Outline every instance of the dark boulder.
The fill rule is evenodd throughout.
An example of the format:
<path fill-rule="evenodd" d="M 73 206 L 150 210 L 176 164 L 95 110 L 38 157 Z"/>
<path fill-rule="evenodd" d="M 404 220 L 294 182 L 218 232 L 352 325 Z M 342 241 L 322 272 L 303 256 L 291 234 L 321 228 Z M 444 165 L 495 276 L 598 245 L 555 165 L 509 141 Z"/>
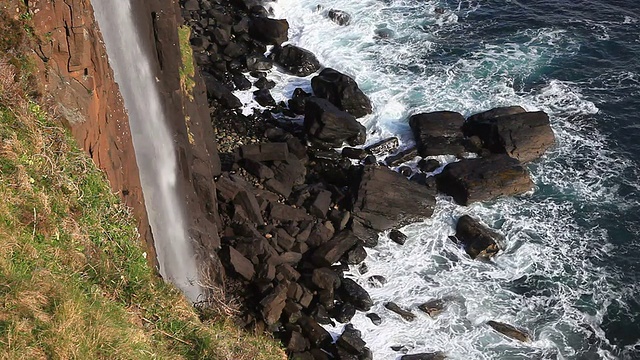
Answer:
<path fill-rule="evenodd" d="M 358 243 L 358 238 L 348 231 L 342 231 L 336 235 L 333 239 L 322 245 L 312 254 L 312 262 L 318 266 L 330 266 L 339 260 L 344 254 Z"/>
<path fill-rule="evenodd" d="M 385 164 L 388 166 L 396 166 L 404 162 L 410 161 L 414 159 L 414 158 L 418 156 L 418 152 L 416 147 L 411 147 L 401 151 L 396 154 L 389 156 L 385 158 Z"/>
<path fill-rule="evenodd" d="M 288 40 L 289 23 L 284 19 L 275 19 L 264 17 L 253 17 L 249 24 L 249 34 L 254 38 L 267 44 L 274 45 L 279 45 Z"/>
<path fill-rule="evenodd" d="M 255 274 L 255 272 L 253 264 L 239 252 L 231 246 L 224 246 L 220 252 L 220 257 L 233 271 L 241 276 L 246 280 L 252 280 Z"/>
<path fill-rule="evenodd" d="M 348 147 L 344 147 L 341 154 L 344 158 L 345 157 L 352 159 L 360 160 L 364 159 L 367 155 L 367 153 L 364 149 Z"/>
<path fill-rule="evenodd" d="M 531 342 L 531 338 L 527 331 L 519 329 L 511 325 L 495 321 L 488 321 L 487 324 L 488 325 L 498 332 L 510 338 L 524 342 Z"/>
<path fill-rule="evenodd" d="M 266 107 L 271 107 L 276 106 L 276 102 L 275 100 L 268 89 L 262 89 L 253 92 L 254 96 L 254 98 L 259 105 Z"/>
<path fill-rule="evenodd" d="M 304 126 L 307 133 L 310 137 L 329 144 L 336 147 L 341 146 L 345 141 L 352 145 L 356 145 L 363 144 L 366 136 L 365 127 L 358 122 L 351 114 L 341 110 L 325 99 L 311 97 L 305 100 L 305 111 Z"/>
<path fill-rule="evenodd" d="M 303 317 L 299 319 L 298 323 L 302 329 L 302 332 L 309 341 L 312 347 L 319 347 L 326 346 L 331 344 L 332 338 L 330 334 L 319 324 L 312 318 L 307 316 L 303 316 Z"/>
<path fill-rule="evenodd" d="M 435 317 L 441 313 L 444 309 L 446 305 L 444 301 L 439 299 L 434 299 L 426 302 L 418 306 L 418 308 L 422 311 L 426 313 L 431 317 Z"/>
<path fill-rule="evenodd" d="M 275 47 L 272 53 L 275 62 L 283 68 L 287 73 L 302 77 L 310 75 L 320 69 L 320 63 L 313 53 L 305 49 L 292 45 L 286 45 L 283 47 Z"/>
<path fill-rule="evenodd" d="M 330 9 L 327 14 L 327 15 L 332 21 L 341 26 L 346 26 L 350 24 L 351 20 L 351 15 L 344 11 L 335 9 Z"/>
<path fill-rule="evenodd" d="M 436 177 L 438 189 L 444 193 L 453 197 L 456 202 L 462 205 L 468 205 L 474 202 L 490 200 L 502 196 L 510 196 L 525 193 L 533 188 L 533 183 L 529 176 L 528 172 L 517 160 L 505 155 L 496 155 L 486 158 L 464 159 L 447 165 L 442 172 Z"/>
<path fill-rule="evenodd" d="M 382 322 L 382 320 L 380 316 L 375 313 L 369 313 L 365 315 L 371 320 L 371 321 L 374 325 L 379 326 Z"/>
<path fill-rule="evenodd" d="M 296 331 L 292 331 L 289 335 L 284 342 L 287 350 L 291 352 L 303 352 L 309 348 L 309 341 L 300 333 Z"/>
<path fill-rule="evenodd" d="M 409 123 L 414 135 L 417 145 L 419 154 L 424 157 L 425 156 L 456 154 L 463 152 L 465 150 L 464 145 L 462 127 L 464 123 L 464 117 L 459 113 L 447 111 L 438 111 L 429 113 L 417 114 L 410 117 Z"/>
<path fill-rule="evenodd" d="M 361 220 L 365 226 L 378 231 L 383 231 L 388 229 L 405 225 L 431 216 L 435 205 L 435 198 L 429 189 L 407 179 L 401 175 L 385 167 L 366 166 L 356 194 L 356 198 L 353 208 L 353 216 Z"/>
<path fill-rule="evenodd" d="M 240 148 L 240 156 L 244 159 L 250 159 L 256 161 L 281 161 L 286 160 L 290 157 L 286 143 L 261 143 L 257 144 L 242 145 Z"/>
<path fill-rule="evenodd" d="M 423 172 L 432 172 L 439 168 L 441 163 L 437 160 L 433 159 L 421 159 L 418 163 L 418 168 Z"/>
<path fill-rule="evenodd" d="M 272 325 L 279 321 L 281 315 L 284 308 L 286 304 L 287 292 L 287 287 L 283 284 L 279 284 L 275 289 L 260 302 L 261 308 L 261 313 L 264 320 L 267 325 Z"/>
<path fill-rule="evenodd" d="M 384 139 L 366 147 L 365 146 L 365 151 L 372 154 L 381 155 L 385 155 L 394 151 L 396 151 L 399 145 L 399 141 L 397 137 L 392 137 L 390 138 Z"/>
<path fill-rule="evenodd" d="M 311 81 L 313 91 L 315 96 L 326 99 L 340 109 L 349 113 L 358 118 L 372 113 L 372 107 L 371 102 L 367 96 L 360 90 L 354 79 L 331 68 L 324 68 L 319 75 L 314 77 Z"/>
<path fill-rule="evenodd" d="M 335 289 L 339 288 L 341 284 L 341 279 L 332 269 L 324 267 L 326 268 L 317 268 L 313 270 L 312 274 L 311 281 L 313 285 L 320 289 L 324 290 Z"/>
<path fill-rule="evenodd" d="M 395 229 L 390 231 L 389 236 L 390 239 L 400 245 L 404 245 L 407 239 L 407 235 L 406 235 L 400 231 Z"/>
<path fill-rule="evenodd" d="M 343 323 L 347 323 L 355 316 L 356 308 L 351 304 L 347 303 L 343 303 L 335 307 L 332 315 L 338 322 Z"/>
<path fill-rule="evenodd" d="M 521 113 L 525 113 L 526 111 L 525 109 L 519 106 L 511 106 L 507 107 L 500 107 L 496 108 L 480 113 L 472 115 L 466 120 L 471 123 L 476 122 L 480 122 L 491 119 L 503 116 L 513 115 Z"/>
<path fill-rule="evenodd" d="M 527 112 L 490 118 L 478 115 L 469 119 L 465 125 L 465 132 L 467 136 L 479 136 L 485 148 L 496 154 L 506 154 L 524 163 L 537 159 L 545 153 L 555 142 L 554 132 L 551 128 L 548 115 L 540 110 L 539 112 Z"/>
<path fill-rule="evenodd" d="M 352 304 L 357 310 L 364 311 L 369 311 L 372 306 L 373 306 L 373 302 L 369 294 L 359 285 L 353 280 L 348 278 L 342 279 L 342 283 L 338 291 L 340 296 L 344 301 Z"/>
<path fill-rule="evenodd" d="M 433 353 L 424 353 L 414 354 L 404 355 L 400 357 L 400 360 L 442 360 L 446 359 L 446 357 L 443 353 L 439 352 L 435 352 Z"/>
<path fill-rule="evenodd" d="M 272 61 L 265 57 L 264 55 L 253 54 L 246 57 L 246 66 L 249 71 L 263 71 L 270 70 L 273 66 Z"/>
<path fill-rule="evenodd" d="M 464 215 L 459 218 L 456 227 L 456 239 L 464 246 L 465 250 L 470 257 L 474 259 L 477 257 L 489 258 L 496 254 L 499 250 L 499 243 L 504 239 L 501 235 L 484 226 L 478 221 L 467 215 Z"/>
<path fill-rule="evenodd" d="M 345 325 L 345 327 L 343 332 L 338 339 L 336 345 L 348 351 L 349 353 L 359 355 L 357 354 L 361 354 L 366 344 L 364 340 L 362 340 L 361 336 L 361 332 L 356 329 L 351 324 Z"/>
<path fill-rule="evenodd" d="M 310 94 L 305 92 L 302 88 L 296 88 L 293 93 L 291 98 L 287 104 L 289 108 L 293 112 L 298 115 L 305 115 L 305 109 L 306 99 L 311 96 Z"/>
<path fill-rule="evenodd" d="M 203 78 L 206 86 L 207 92 L 209 97 L 218 100 L 226 109 L 233 109 L 242 107 L 242 103 L 223 83 L 216 79 L 213 75 L 203 72 Z"/>

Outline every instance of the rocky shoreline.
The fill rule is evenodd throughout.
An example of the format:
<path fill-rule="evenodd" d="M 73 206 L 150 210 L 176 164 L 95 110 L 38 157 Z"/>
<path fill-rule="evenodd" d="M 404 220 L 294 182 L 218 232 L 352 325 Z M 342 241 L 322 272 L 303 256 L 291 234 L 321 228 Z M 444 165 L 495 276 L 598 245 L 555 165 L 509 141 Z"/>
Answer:
<path fill-rule="evenodd" d="M 408 119 L 417 146 L 400 151 L 398 139 L 393 137 L 365 147 L 367 132 L 357 119 L 374 112 L 371 102 L 352 78 L 336 69 L 323 68 L 311 51 L 285 44 L 289 25 L 285 19 L 270 19 L 268 10 L 257 1 L 182 0 L 182 16 L 192 31 L 191 45 L 207 89 L 209 107 L 222 163 L 222 174 L 216 180 L 222 246 L 218 253 L 226 270 L 225 290 L 242 300 L 242 326 L 270 332 L 282 341 L 292 359 L 371 359 L 373 355 L 355 328 L 348 324 L 336 340 L 321 325 L 349 322 L 357 311 L 368 312 L 374 303 L 365 290 L 344 274 L 350 265 L 359 265 L 360 272 L 366 273 L 366 247 L 376 247 L 381 231 L 401 245 L 407 237 L 398 230 L 403 226 L 432 216 L 437 191 L 450 196 L 460 205 L 526 193 L 534 188 L 525 164 L 538 158 L 555 143 L 548 116 L 542 112 L 527 112 L 519 106 L 494 109 L 465 118 L 461 114 L 449 111 L 415 114 Z M 469 216 L 460 217 L 453 239 L 473 258 L 490 258 L 500 250 L 502 236 Z M 297 77 L 319 73 L 310 80 L 313 95 L 297 88 L 288 103 L 276 103 L 269 91 L 276 85 L 268 76 L 273 67 Z M 241 112 L 242 103 L 232 92 L 255 87 L 254 98 L 264 108 L 247 117 Z M 523 341 L 531 340 L 528 334 L 508 324 L 490 322 L 486 325 L 509 337 Z M 427 299 L 418 309 L 434 317 L 446 307 L 446 299 Z M 351 16 L 334 8 L 324 12 L 339 26 L 348 26 Z M 415 319 L 414 313 L 388 301 L 384 307 L 409 322 Z M 446 348 L 443 352 L 403 355 L 404 360 L 445 358 Z M 430 157 L 440 155 L 455 155 L 459 160 L 444 166 Z M 401 164 L 419 157 L 418 172 Z M 386 279 L 373 275 L 368 280 L 383 286 Z M 367 313 L 372 322 L 379 325 L 379 315 Z M 349 144 L 339 152 L 334 149 Z"/>

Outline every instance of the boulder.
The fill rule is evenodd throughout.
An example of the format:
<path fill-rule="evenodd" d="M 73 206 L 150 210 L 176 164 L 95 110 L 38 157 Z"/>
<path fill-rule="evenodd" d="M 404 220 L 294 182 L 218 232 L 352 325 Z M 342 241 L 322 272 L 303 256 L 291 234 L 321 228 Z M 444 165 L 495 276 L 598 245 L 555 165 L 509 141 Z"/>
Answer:
<path fill-rule="evenodd" d="M 488 321 L 487 324 L 488 325 L 498 332 L 510 338 L 524 342 L 531 342 L 531 338 L 527 331 L 519 329 L 511 325 L 495 321 Z"/>
<path fill-rule="evenodd" d="M 429 189 L 407 179 L 401 175 L 387 168 L 367 165 L 364 170 L 356 195 L 352 215 L 362 221 L 363 225 L 377 231 L 382 231 L 408 224 L 431 216 L 435 205 L 435 198 Z"/>
<path fill-rule="evenodd" d="M 418 163 L 418 167 L 421 172 L 425 172 L 429 173 L 434 171 L 440 167 L 440 163 L 438 160 L 432 159 L 421 159 Z"/>
<path fill-rule="evenodd" d="M 287 292 L 287 287 L 283 284 L 279 284 L 272 292 L 260 301 L 261 311 L 262 316 L 264 320 L 267 325 L 272 325 L 278 322 L 284 308 L 286 304 Z"/>
<path fill-rule="evenodd" d="M 272 52 L 274 60 L 277 64 L 281 66 L 284 71 L 290 74 L 303 77 L 312 74 L 320 69 L 320 63 L 313 53 L 305 49 L 292 45 L 286 45 L 283 47 L 274 48 L 273 52 Z"/>
<path fill-rule="evenodd" d="M 326 99 L 342 110 L 345 111 L 358 118 L 372 113 L 372 105 L 369 99 L 359 88 L 354 79 L 331 68 L 324 68 L 319 75 L 314 77 L 311 81 L 313 91 L 315 96 Z"/>
<path fill-rule="evenodd" d="M 396 166 L 404 162 L 410 161 L 414 159 L 414 158 L 418 156 L 418 152 L 416 147 L 411 147 L 397 153 L 397 154 L 392 155 L 385 158 L 385 164 L 388 166 Z"/>
<path fill-rule="evenodd" d="M 286 19 L 275 19 L 264 17 L 253 17 L 249 24 L 249 34 L 255 39 L 261 41 L 266 44 L 273 45 L 281 45 L 283 42 L 288 40 L 288 35 L 289 25 Z"/>
<path fill-rule="evenodd" d="M 439 352 L 436 352 L 432 353 L 423 353 L 404 355 L 400 357 L 400 360 L 442 360 L 446 359 L 446 357 L 443 353 Z"/>
<path fill-rule="evenodd" d="M 472 115 L 466 120 L 471 123 L 475 122 L 479 122 L 499 117 L 504 116 L 513 115 L 526 112 L 526 110 L 520 106 L 510 106 L 506 107 L 500 107 L 496 108 L 480 113 Z"/>
<path fill-rule="evenodd" d="M 462 131 L 462 127 L 464 123 L 464 117 L 459 113 L 448 111 L 438 111 L 429 113 L 417 114 L 410 117 L 409 122 L 415 138 L 419 154 L 424 157 L 427 156 L 457 154 L 465 151 L 464 142 L 464 136 Z"/>
<path fill-rule="evenodd" d="M 331 335 L 319 324 L 312 318 L 307 316 L 303 316 L 298 322 L 302 330 L 303 335 L 308 339 L 312 347 L 320 347 L 329 345 L 332 341 Z"/>
<path fill-rule="evenodd" d="M 384 304 L 385 308 L 401 316 L 404 320 L 408 321 L 412 321 L 415 320 L 416 316 L 411 312 L 407 310 L 401 308 L 400 306 L 393 302 L 388 302 Z"/>
<path fill-rule="evenodd" d="M 330 268 L 325 267 L 323 268 L 317 268 L 313 270 L 312 274 L 311 281 L 317 288 L 325 290 L 333 289 L 337 289 L 341 284 L 341 280 L 339 276 Z"/>
<path fill-rule="evenodd" d="M 229 109 L 233 109 L 242 107 L 242 103 L 223 83 L 216 79 L 213 75 L 203 72 L 203 77 L 207 91 L 209 97 L 218 100 L 225 108 Z"/>
<path fill-rule="evenodd" d="M 366 136 L 365 127 L 358 122 L 355 117 L 348 113 L 339 109 L 330 102 L 324 99 L 311 97 L 305 100 L 305 111 L 304 126 L 307 133 L 310 137 L 329 144 L 335 147 L 341 146 L 345 141 L 352 145 L 359 145 L 364 143 Z"/>
<path fill-rule="evenodd" d="M 351 15 L 344 11 L 335 9 L 330 9 L 327 14 L 328 18 L 330 19 L 337 24 L 341 26 L 346 26 L 350 24 L 351 20 Z"/>
<path fill-rule="evenodd" d="M 371 320 L 371 321 L 374 325 L 379 326 L 382 322 L 382 320 L 380 316 L 375 313 L 369 313 L 365 315 Z"/>
<path fill-rule="evenodd" d="M 464 246 L 465 250 L 470 257 L 474 259 L 477 257 L 489 258 L 496 254 L 499 250 L 499 243 L 504 239 L 501 235 L 484 226 L 478 221 L 467 215 L 464 215 L 459 218 L 456 227 L 456 239 Z"/>
<path fill-rule="evenodd" d="M 250 159 L 256 161 L 279 161 L 286 160 L 289 156 L 288 148 L 286 143 L 262 143 L 258 144 L 242 145 L 240 148 L 240 156 L 244 159 Z"/>
<path fill-rule="evenodd" d="M 275 100 L 268 89 L 261 89 L 253 92 L 254 98 L 258 104 L 264 107 L 272 107 L 276 106 L 276 102 Z"/>
<path fill-rule="evenodd" d="M 274 66 L 271 60 L 260 54 L 253 54 L 246 57 L 246 66 L 249 71 L 265 71 L 269 70 Z"/>
<path fill-rule="evenodd" d="M 291 352 L 301 352 L 307 350 L 309 347 L 309 341 L 300 333 L 294 330 L 288 337 L 285 341 L 286 349 Z"/>
<path fill-rule="evenodd" d="M 406 235 L 400 231 L 393 229 L 395 230 L 391 230 L 389 234 L 389 238 L 396 243 L 403 246 L 407 239 L 407 235 Z"/>
<path fill-rule="evenodd" d="M 248 220 L 252 223 L 258 225 L 264 225 L 264 220 L 261 213 L 259 205 L 255 196 L 250 192 L 243 190 L 235 195 L 233 202 L 236 207 L 240 207 L 246 215 Z"/>
<path fill-rule="evenodd" d="M 348 158 L 353 159 L 360 160 L 364 159 L 367 155 L 367 153 L 364 149 L 348 147 L 344 147 L 342 150 L 341 155 Z"/>
<path fill-rule="evenodd" d="M 347 303 L 343 303 L 336 306 L 332 315 L 338 322 L 343 323 L 347 323 L 355 316 L 356 308 L 351 304 Z"/>
<path fill-rule="evenodd" d="M 358 238 L 349 231 L 343 231 L 339 233 L 332 239 L 315 250 L 311 258 L 314 264 L 318 266 L 330 266 L 338 261 L 344 254 L 358 243 Z"/>
<path fill-rule="evenodd" d="M 493 153 L 500 154 L 506 154 L 524 163 L 537 159 L 545 153 L 555 142 L 554 132 L 551 128 L 548 115 L 540 110 L 539 112 L 526 112 L 489 118 L 485 116 L 476 115 L 468 120 L 465 125 L 465 132 L 467 136 L 478 136 L 482 141 L 484 147 Z"/>
<path fill-rule="evenodd" d="M 314 216 L 324 219 L 325 218 L 331 204 L 331 197 L 332 195 L 330 191 L 324 190 L 320 190 L 316 196 L 313 202 L 309 207 L 309 213 Z"/>
<path fill-rule="evenodd" d="M 373 302 L 369 294 L 359 285 L 353 280 L 348 278 L 342 279 L 342 283 L 338 291 L 340 296 L 344 301 L 352 304 L 357 310 L 364 311 L 369 311 L 372 306 L 373 306 Z"/>
<path fill-rule="evenodd" d="M 338 339 L 336 345 L 346 350 L 352 354 L 361 354 L 366 344 L 361 337 L 361 332 L 356 329 L 351 324 L 345 325 L 345 327 L 343 332 Z"/>
<path fill-rule="evenodd" d="M 464 159 L 457 162 L 448 164 L 436 178 L 438 189 L 444 193 L 453 197 L 456 202 L 462 205 L 468 205 L 474 202 L 491 200 L 501 196 L 510 196 L 525 193 L 533 188 L 533 183 L 529 176 L 528 172 L 517 160 L 505 155 L 494 155 L 486 158 Z"/>
<path fill-rule="evenodd" d="M 444 301 L 439 299 L 434 299 L 426 302 L 418 306 L 418 308 L 422 311 L 426 313 L 431 317 L 435 317 L 441 313 L 444 309 L 446 305 Z"/>
<path fill-rule="evenodd" d="M 249 281 L 253 279 L 255 272 L 253 264 L 239 252 L 231 246 L 224 246 L 220 252 L 220 256 L 234 272 L 238 274 L 244 278 L 244 279 Z"/>
<path fill-rule="evenodd" d="M 384 139 L 377 142 L 366 147 L 365 146 L 365 151 L 372 154 L 381 155 L 387 154 L 393 152 L 397 149 L 399 145 L 399 141 L 397 137 L 393 137 Z"/>

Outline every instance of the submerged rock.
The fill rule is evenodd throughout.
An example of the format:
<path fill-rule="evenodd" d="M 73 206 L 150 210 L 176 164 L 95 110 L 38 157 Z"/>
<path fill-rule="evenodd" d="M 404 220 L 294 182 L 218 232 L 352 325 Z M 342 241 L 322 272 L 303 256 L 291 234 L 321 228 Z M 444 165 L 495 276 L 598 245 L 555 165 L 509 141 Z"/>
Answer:
<path fill-rule="evenodd" d="M 407 310 L 401 308 L 400 306 L 393 302 L 388 302 L 384 304 L 385 308 L 401 316 L 404 320 L 408 321 L 412 321 L 415 320 L 416 315 Z"/>
<path fill-rule="evenodd" d="M 488 325 L 498 332 L 510 338 L 524 342 L 531 342 L 531 338 L 529 334 L 524 330 L 519 329 L 511 325 L 495 321 L 488 321 L 487 324 Z"/>
<path fill-rule="evenodd" d="M 344 11 L 335 9 L 330 9 L 327 14 L 329 18 L 330 19 L 337 24 L 342 26 L 346 26 L 350 24 L 351 20 L 351 15 Z"/>

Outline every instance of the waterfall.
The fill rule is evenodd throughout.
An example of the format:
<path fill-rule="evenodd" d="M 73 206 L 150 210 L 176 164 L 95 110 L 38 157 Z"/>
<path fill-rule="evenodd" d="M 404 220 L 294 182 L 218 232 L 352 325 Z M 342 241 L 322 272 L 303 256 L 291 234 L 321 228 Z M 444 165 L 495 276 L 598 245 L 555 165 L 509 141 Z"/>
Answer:
<path fill-rule="evenodd" d="M 146 207 L 153 236 L 161 276 L 181 289 L 190 300 L 195 301 L 201 291 L 198 282 L 198 274 L 192 244 L 185 227 L 183 201 L 177 188 L 177 163 L 173 143 L 148 55 L 143 51 L 140 35 L 135 25 L 130 0 L 101 0 L 92 2 L 96 18 L 104 39 L 110 63 L 121 92 L 127 110 Z"/>

